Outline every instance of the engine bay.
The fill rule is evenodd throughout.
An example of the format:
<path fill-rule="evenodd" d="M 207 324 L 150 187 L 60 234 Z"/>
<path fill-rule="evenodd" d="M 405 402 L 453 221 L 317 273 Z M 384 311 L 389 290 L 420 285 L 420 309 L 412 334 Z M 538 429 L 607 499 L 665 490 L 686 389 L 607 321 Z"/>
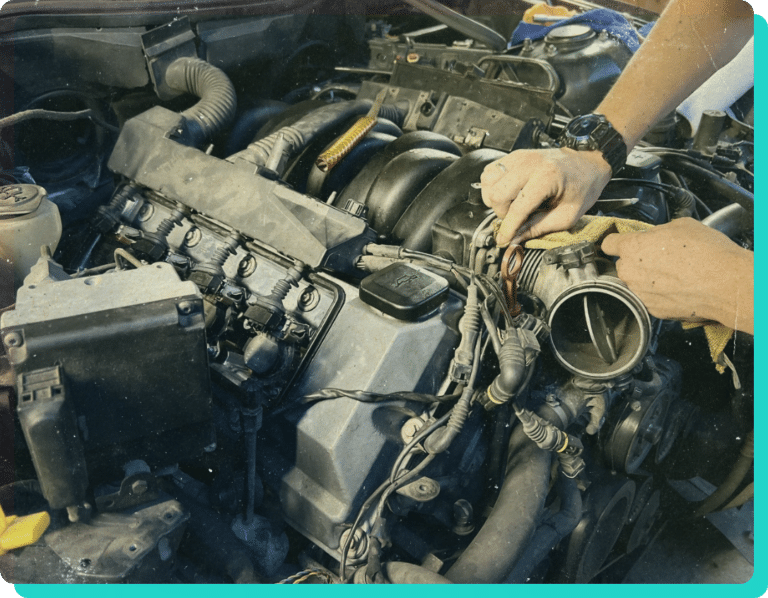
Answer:
<path fill-rule="evenodd" d="M 0 556 L 2 577 L 16 583 L 577 583 L 618 581 L 666 522 L 722 507 L 751 481 L 749 466 L 731 493 L 715 505 L 679 497 L 673 482 L 696 478 L 718 487 L 751 449 L 753 422 L 753 337 L 739 333 L 715 356 L 704 330 L 654 318 L 623 282 L 594 237 L 544 248 L 495 245 L 495 215 L 482 201 L 479 178 L 485 167 L 511 151 L 552 147 L 570 118 L 594 110 L 633 54 L 613 33 L 576 23 L 554 28 L 544 37 L 507 45 L 509 21 L 454 15 L 440 23 L 424 15 L 233 14 L 68 16 L 55 23 L 30 16 L 1 33 L 3 88 L 13 92 L 2 116 L 0 364 L 0 505 L 7 516 L 32 517 L 44 531 Z M 750 93 L 728 109 L 706 110 L 694 135 L 675 113 L 653 128 L 587 216 L 657 225 L 682 217 L 696 218 L 753 251 L 754 134 Z"/>

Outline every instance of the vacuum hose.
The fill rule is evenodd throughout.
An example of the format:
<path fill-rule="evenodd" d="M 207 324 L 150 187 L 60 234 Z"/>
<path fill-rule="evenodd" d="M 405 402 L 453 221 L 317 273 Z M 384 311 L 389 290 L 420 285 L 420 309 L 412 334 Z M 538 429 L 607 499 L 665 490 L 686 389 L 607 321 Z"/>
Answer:
<path fill-rule="evenodd" d="M 278 141 L 286 145 L 284 152 L 288 157 L 296 155 L 308 145 L 311 141 L 324 132 L 334 129 L 355 116 L 362 116 L 368 113 L 374 104 L 369 100 L 355 100 L 355 101 L 335 103 L 324 106 L 310 113 L 291 125 L 281 128 L 268 136 L 252 143 L 244 150 L 228 158 L 231 163 L 241 159 L 259 166 L 264 166 L 272 155 L 273 151 Z M 403 123 L 405 112 L 393 106 L 384 105 L 378 112 L 379 117 L 391 121 L 399 126 Z"/>
<path fill-rule="evenodd" d="M 173 62 L 166 71 L 166 81 L 171 88 L 192 94 L 200 98 L 199 102 L 182 113 L 190 128 L 189 132 L 193 142 L 196 145 L 211 137 L 232 121 L 235 115 L 237 103 L 234 87 L 225 73 L 219 69 L 204 61 L 196 58 L 182 57 Z"/>

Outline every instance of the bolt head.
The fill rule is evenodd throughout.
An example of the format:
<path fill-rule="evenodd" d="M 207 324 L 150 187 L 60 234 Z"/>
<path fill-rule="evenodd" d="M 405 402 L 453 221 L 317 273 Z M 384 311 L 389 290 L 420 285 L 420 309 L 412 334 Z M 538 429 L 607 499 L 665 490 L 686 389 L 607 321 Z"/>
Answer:
<path fill-rule="evenodd" d="M 188 315 L 194 311 L 194 304 L 189 301 L 183 301 L 178 304 L 177 308 L 179 312 L 183 315 Z"/>
<path fill-rule="evenodd" d="M 256 260 L 253 256 L 249 255 L 242 260 L 238 266 L 238 275 L 244 278 L 250 276 L 256 270 L 257 264 Z"/>
<path fill-rule="evenodd" d="M 424 423 L 420 418 L 414 417 L 404 423 L 401 429 L 401 438 L 406 444 L 412 440 L 416 435 Z"/>
<path fill-rule="evenodd" d="M 4 337 L 4 342 L 7 347 L 11 348 L 20 347 L 23 343 L 23 337 L 17 332 L 11 332 Z"/>
<path fill-rule="evenodd" d="M 194 227 L 186 232 L 184 239 L 185 245 L 188 247 L 193 247 L 197 245 L 202 239 L 202 232 L 198 227 Z"/>
<path fill-rule="evenodd" d="M 148 485 L 146 480 L 135 480 L 131 486 L 131 490 L 132 494 L 137 495 L 141 495 L 145 493 L 148 489 Z"/>

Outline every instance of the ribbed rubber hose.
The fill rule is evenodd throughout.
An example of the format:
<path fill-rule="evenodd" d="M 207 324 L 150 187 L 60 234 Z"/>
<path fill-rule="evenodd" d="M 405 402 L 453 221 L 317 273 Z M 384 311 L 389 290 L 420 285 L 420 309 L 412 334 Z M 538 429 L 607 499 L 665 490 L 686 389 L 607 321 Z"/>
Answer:
<path fill-rule="evenodd" d="M 335 103 L 324 106 L 308 114 L 293 124 L 279 129 L 268 136 L 252 143 L 244 150 L 228 158 L 229 162 L 240 158 L 258 165 L 265 165 L 275 144 L 281 136 L 287 144 L 289 157 L 297 154 L 319 135 L 335 128 L 354 117 L 367 114 L 374 102 L 368 100 L 355 100 L 355 101 Z M 394 123 L 400 127 L 403 123 L 405 113 L 394 106 L 384 105 L 379 112 L 379 116 Z"/>
<path fill-rule="evenodd" d="M 190 108 L 181 113 L 187 121 L 196 124 L 200 131 L 190 131 L 196 144 L 210 138 L 233 120 L 237 106 L 236 94 L 232 83 L 223 71 L 204 61 L 196 58 L 182 57 L 173 62 L 166 71 L 166 82 L 173 89 L 192 94 L 200 98 L 200 101 Z"/>
<path fill-rule="evenodd" d="M 474 539 L 445 575 L 452 583 L 500 583 L 507 577 L 528 546 L 539 523 L 548 491 L 550 476 L 551 454 L 537 447 L 527 436 L 519 424 L 513 432 L 510 440 L 507 473 L 496 503 L 490 515 Z"/>

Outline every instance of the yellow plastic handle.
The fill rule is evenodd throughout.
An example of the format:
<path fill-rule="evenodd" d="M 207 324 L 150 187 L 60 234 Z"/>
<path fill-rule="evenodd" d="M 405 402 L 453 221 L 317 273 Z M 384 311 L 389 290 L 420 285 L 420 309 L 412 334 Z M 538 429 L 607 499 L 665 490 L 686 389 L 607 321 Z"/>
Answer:
<path fill-rule="evenodd" d="M 13 516 L 6 516 L 0 507 L 0 555 L 4 554 L 10 550 L 33 544 L 42 536 L 50 524 L 50 515 L 46 512 L 41 512 L 21 517 Z"/>

